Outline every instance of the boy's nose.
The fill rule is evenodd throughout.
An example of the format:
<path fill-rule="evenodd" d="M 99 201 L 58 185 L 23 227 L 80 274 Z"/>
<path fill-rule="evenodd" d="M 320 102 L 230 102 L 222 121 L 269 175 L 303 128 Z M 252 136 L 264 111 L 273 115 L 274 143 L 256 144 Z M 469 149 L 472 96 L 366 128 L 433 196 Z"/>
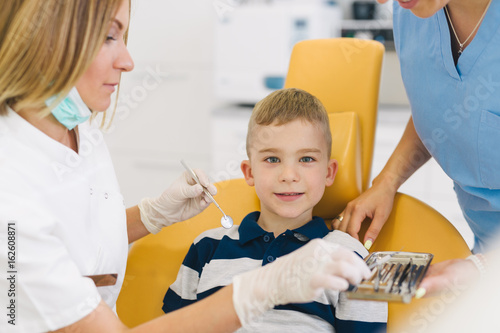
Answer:
<path fill-rule="evenodd" d="M 293 166 L 289 165 L 283 165 L 280 175 L 279 181 L 282 182 L 295 182 L 299 180 L 299 175 L 297 171 Z"/>

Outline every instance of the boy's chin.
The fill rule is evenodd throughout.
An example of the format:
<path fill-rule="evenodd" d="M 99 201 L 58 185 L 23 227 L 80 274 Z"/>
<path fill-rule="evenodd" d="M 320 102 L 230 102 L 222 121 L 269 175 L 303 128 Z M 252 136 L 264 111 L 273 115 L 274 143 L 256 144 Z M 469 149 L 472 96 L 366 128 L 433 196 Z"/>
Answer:
<path fill-rule="evenodd" d="M 276 214 L 279 218 L 294 220 L 301 219 L 308 220 L 304 222 L 309 222 L 312 218 L 312 211 L 309 213 L 308 211 L 307 213 L 303 211 L 281 211 Z"/>

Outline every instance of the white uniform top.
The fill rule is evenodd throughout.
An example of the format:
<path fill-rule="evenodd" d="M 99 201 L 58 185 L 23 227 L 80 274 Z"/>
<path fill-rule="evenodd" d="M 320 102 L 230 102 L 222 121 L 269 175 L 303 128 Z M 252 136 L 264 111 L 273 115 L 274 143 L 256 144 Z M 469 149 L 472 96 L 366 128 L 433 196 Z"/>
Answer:
<path fill-rule="evenodd" d="M 28 123 L 15 112 L 9 108 L 7 116 L 0 116 L 0 306 L 3 310 L 0 319 L 0 332 L 37 332 L 57 329 L 78 321 L 93 311 L 102 298 L 113 309 L 124 279 L 128 246 L 125 209 L 109 154 L 100 130 L 87 122 L 78 126 L 79 154 L 52 139 Z M 117 272 L 118 280 L 115 286 L 96 288 L 92 280 L 82 276 Z"/>

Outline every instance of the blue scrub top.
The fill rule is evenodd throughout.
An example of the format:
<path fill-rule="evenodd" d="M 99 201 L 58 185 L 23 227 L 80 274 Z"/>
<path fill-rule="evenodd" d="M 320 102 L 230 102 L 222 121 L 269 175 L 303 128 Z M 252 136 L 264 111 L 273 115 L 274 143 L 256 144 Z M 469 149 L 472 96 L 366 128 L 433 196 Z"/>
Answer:
<path fill-rule="evenodd" d="M 474 252 L 482 252 L 498 231 L 500 224 L 500 1 L 493 0 L 475 37 L 459 58 L 455 67 L 451 49 L 450 32 L 444 10 L 438 12 L 430 18 L 422 19 L 415 16 L 408 10 L 403 9 L 394 1 L 394 31 L 396 50 L 400 59 L 402 76 L 411 107 L 414 124 L 420 138 L 428 150 L 443 169 L 454 180 L 454 188 L 464 215 L 475 236 Z"/>

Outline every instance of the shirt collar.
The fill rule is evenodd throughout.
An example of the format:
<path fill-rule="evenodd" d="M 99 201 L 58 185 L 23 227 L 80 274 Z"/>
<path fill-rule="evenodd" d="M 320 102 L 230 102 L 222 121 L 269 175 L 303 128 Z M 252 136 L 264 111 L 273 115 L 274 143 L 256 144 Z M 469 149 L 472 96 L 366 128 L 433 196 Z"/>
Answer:
<path fill-rule="evenodd" d="M 260 216 L 260 212 L 256 211 L 249 214 L 244 218 L 238 230 L 240 243 L 243 244 L 269 233 L 256 224 Z M 330 231 L 326 225 L 324 219 L 317 217 L 313 217 L 313 219 L 304 225 L 296 229 L 292 230 L 292 232 L 300 234 L 308 238 L 307 240 L 318 238 L 322 238 L 327 235 Z M 306 241 L 306 239 L 302 240 Z"/>
<path fill-rule="evenodd" d="M 15 111 L 11 107 L 7 106 L 7 115 L 3 116 L 2 120 L 6 125 L 11 133 L 16 139 L 25 144 L 32 147 L 36 147 L 50 158 L 53 168 L 57 164 L 62 167 L 68 167 L 68 161 L 77 161 L 81 158 L 76 152 L 53 139 L 28 122 Z M 89 126 L 89 121 L 78 125 L 78 140 L 81 144 L 83 133 L 87 131 Z"/>
<path fill-rule="evenodd" d="M 241 244 L 244 244 L 268 233 L 257 224 L 257 221 L 260 216 L 260 212 L 258 210 L 247 215 L 243 220 L 238 230 L 239 234 L 239 239 Z"/>
<path fill-rule="evenodd" d="M 314 216 L 312 220 L 301 227 L 298 228 L 292 231 L 303 235 L 310 239 L 321 238 L 325 237 L 330 231 L 327 226 L 323 218 Z"/>

